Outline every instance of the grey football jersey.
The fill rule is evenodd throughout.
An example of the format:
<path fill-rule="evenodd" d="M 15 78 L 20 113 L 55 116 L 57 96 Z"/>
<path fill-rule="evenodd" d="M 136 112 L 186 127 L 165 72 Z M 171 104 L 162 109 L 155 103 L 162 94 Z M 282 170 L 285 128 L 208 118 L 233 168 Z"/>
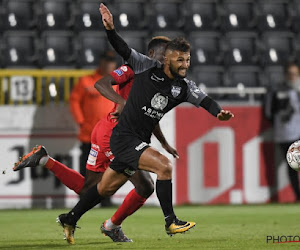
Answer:
<path fill-rule="evenodd" d="M 128 99 L 121 116 L 119 122 L 115 128 L 120 133 L 128 135 L 134 135 L 146 142 L 150 142 L 151 135 L 155 127 L 161 118 L 169 111 L 178 105 L 183 102 L 189 102 L 199 107 L 202 101 L 207 95 L 196 86 L 195 83 L 187 79 L 169 79 L 161 67 L 153 67 L 140 74 L 135 76 L 133 84 Z"/>
<path fill-rule="evenodd" d="M 135 50 L 131 48 L 131 53 L 129 58 L 127 61 L 128 65 L 129 63 L 130 65 L 133 70 L 135 74 L 139 74 L 153 67 L 158 67 L 159 69 L 162 65 L 162 63 L 155 59 L 152 59 L 145 55 L 140 53 Z"/>

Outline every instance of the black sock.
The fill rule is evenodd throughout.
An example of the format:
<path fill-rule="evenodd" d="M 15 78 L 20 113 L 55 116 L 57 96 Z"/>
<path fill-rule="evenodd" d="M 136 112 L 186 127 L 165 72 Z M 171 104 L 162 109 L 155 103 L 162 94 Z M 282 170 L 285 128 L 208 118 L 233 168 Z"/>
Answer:
<path fill-rule="evenodd" d="M 83 214 L 92 208 L 99 203 L 105 198 L 101 196 L 100 196 L 97 189 L 97 185 L 96 185 L 91 188 L 83 195 L 81 197 L 79 201 L 74 208 L 70 211 L 68 215 L 68 219 L 70 219 L 72 223 L 72 224 L 76 224 L 77 222 Z"/>
<path fill-rule="evenodd" d="M 172 195 L 172 181 L 170 180 L 157 180 L 156 183 L 156 191 L 158 199 L 159 199 L 160 205 L 164 214 L 167 228 L 171 223 L 172 223 L 175 217 L 174 210 L 173 212 Z"/>

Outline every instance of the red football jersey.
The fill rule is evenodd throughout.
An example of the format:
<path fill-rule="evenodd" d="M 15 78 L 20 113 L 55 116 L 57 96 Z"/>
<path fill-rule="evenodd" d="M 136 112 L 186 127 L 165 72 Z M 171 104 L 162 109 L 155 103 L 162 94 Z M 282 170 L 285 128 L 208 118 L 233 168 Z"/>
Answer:
<path fill-rule="evenodd" d="M 123 65 L 109 74 L 113 77 L 117 85 L 116 91 L 123 99 L 127 100 L 129 95 L 130 90 L 132 86 L 134 77 L 134 73 L 132 69 L 128 66 L 127 65 Z M 111 114 L 109 113 L 115 112 L 116 109 L 118 104 L 115 103 L 113 109 L 108 113 L 107 117 L 107 121 L 108 121 L 114 124 L 114 127 L 116 124 L 115 120 L 111 120 Z"/>

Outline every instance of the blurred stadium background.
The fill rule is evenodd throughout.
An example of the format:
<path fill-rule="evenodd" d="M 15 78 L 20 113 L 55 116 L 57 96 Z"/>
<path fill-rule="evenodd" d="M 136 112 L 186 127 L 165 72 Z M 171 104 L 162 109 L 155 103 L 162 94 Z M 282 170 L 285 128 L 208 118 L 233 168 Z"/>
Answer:
<path fill-rule="evenodd" d="M 112 12 L 117 30 L 132 47 L 146 54 L 146 45 L 150 38 L 156 35 L 164 35 L 172 38 L 179 35 L 186 37 L 192 46 L 192 64 L 188 75 L 203 89 L 236 115 L 229 123 L 220 123 L 203 111 L 184 104 L 168 114 L 162 121 L 162 129 L 171 143 L 177 148 L 181 158 L 174 163 L 174 196 L 176 204 L 234 204 L 280 202 L 291 202 L 295 199 L 289 185 L 285 163 L 274 148 L 271 125 L 264 119 L 262 102 L 268 87 L 276 86 L 284 80 L 283 67 L 286 63 L 300 56 L 299 36 L 300 0 L 177 0 L 151 1 L 141 0 L 115 0 L 104 2 Z M 79 169 L 79 150 L 76 135 L 77 128 L 70 114 L 68 104 L 70 92 L 80 76 L 88 74 L 97 66 L 99 56 L 110 47 L 107 40 L 98 9 L 100 1 L 90 0 L 0 0 L 0 168 L 0 208 L 61 207 L 74 205 L 78 198 L 72 191 L 66 189 L 51 173 L 41 169 L 27 169 L 13 174 L 11 169 L 20 156 L 37 144 L 44 144 L 54 158 L 77 170 Z M 127 184 L 113 197 L 113 202 L 120 203 L 132 185 Z M 147 203 L 159 204 L 154 194 Z M 162 150 L 154 139 L 153 145 Z"/>

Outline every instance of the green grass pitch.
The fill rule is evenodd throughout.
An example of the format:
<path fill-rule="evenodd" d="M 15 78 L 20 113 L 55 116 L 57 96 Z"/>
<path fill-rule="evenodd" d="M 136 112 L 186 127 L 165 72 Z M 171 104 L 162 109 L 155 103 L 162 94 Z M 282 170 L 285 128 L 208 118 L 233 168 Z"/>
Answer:
<path fill-rule="evenodd" d="M 0 210 L 0 249 L 85 249 L 200 249 L 291 249 L 300 248 L 300 243 L 286 243 L 282 244 L 266 243 L 266 235 L 300 235 L 300 220 L 299 216 L 300 208 L 298 204 L 272 205 L 234 206 L 180 206 L 175 208 L 178 217 L 185 220 L 191 220 L 197 223 L 196 227 L 185 234 L 180 234 L 169 238 L 164 231 L 164 223 L 161 208 L 153 207 L 145 207 L 141 209 L 123 223 L 123 231 L 135 242 L 131 243 L 115 243 L 100 233 L 99 226 L 104 220 L 112 215 L 116 208 L 95 208 L 82 217 L 78 224 L 81 228 L 76 231 L 75 235 L 76 245 L 70 247 L 63 239 L 62 229 L 55 222 L 57 215 L 68 210 Z"/>

